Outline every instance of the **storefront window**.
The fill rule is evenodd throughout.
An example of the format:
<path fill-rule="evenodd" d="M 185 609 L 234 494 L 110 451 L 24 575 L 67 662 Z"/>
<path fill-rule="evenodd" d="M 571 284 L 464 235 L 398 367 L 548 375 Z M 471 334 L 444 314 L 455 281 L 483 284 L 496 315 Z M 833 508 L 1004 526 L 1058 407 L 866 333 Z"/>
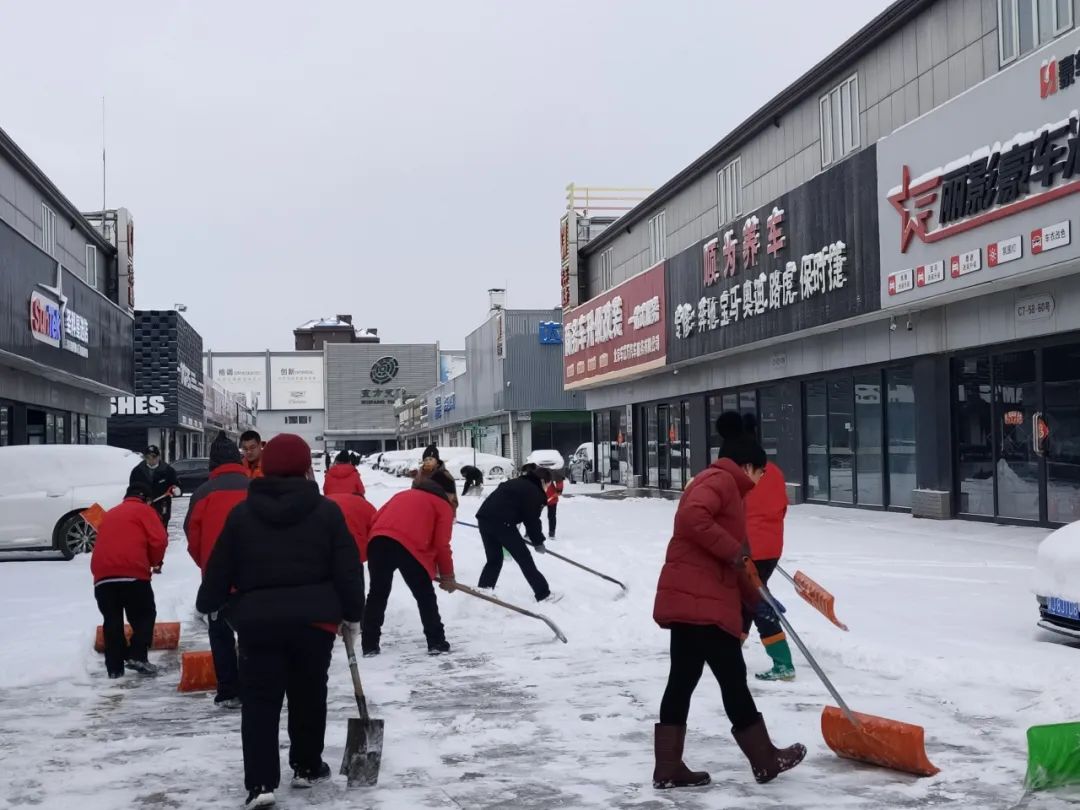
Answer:
<path fill-rule="evenodd" d="M 646 418 L 646 448 L 647 484 L 651 486 L 659 486 L 659 450 L 657 437 L 658 429 L 658 411 L 657 406 L 649 406 L 645 408 Z"/>
<path fill-rule="evenodd" d="M 890 506 L 911 507 L 913 491 L 916 485 L 915 401 L 912 370 L 905 368 L 889 369 L 886 373 L 887 397 L 887 412 L 886 417 L 888 453 L 889 496 Z"/>
<path fill-rule="evenodd" d="M 760 441 L 770 460 L 776 464 L 779 451 L 780 438 L 781 400 L 778 387 L 768 387 L 760 389 L 759 432 Z"/>
<path fill-rule="evenodd" d="M 669 409 L 670 424 L 668 430 L 668 437 L 670 445 L 670 485 L 672 489 L 679 490 L 683 488 L 684 476 L 683 476 L 685 453 L 685 434 L 682 428 L 683 422 L 682 406 L 673 404 Z"/>
<path fill-rule="evenodd" d="M 958 458 L 957 472 L 960 498 L 959 511 L 964 514 L 981 515 L 994 515 L 994 486 L 993 439 L 989 358 L 984 357 L 958 359 L 955 364 L 956 406 L 956 434 Z"/>
<path fill-rule="evenodd" d="M 853 442 L 855 433 L 852 397 L 852 382 L 850 377 L 835 378 L 829 382 L 828 406 L 830 493 L 830 500 L 839 503 L 854 503 L 854 463 Z"/>
<path fill-rule="evenodd" d="M 828 424 L 827 389 L 825 381 L 810 381 L 805 384 L 806 456 L 806 466 L 808 498 L 814 500 L 829 500 L 829 465 L 828 454 L 829 432 Z"/>
<path fill-rule="evenodd" d="M 671 474 L 671 460 L 674 430 L 671 419 L 670 406 L 660 404 L 657 408 L 658 473 L 657 484 L 661 489 L 670 489 L 672 485 Z"/>
<path fill-rule="evenodd" d="M 758 409 L 757 405 L 758 393 L 754 388 L 737 393 L 710 396 L 707 400 L 707 415 L 709 435 L 709 462 L 714 461 L 719 455 L 722 443 L 720 436 L 716 431 L 716 421 L 721 414 L 726 411 L 734 411 L 744 415 L 749 414 L 758 420 Z"/>
<path fill-rule="evenodd" d="M 11 442 L 11 408 L 7 406 L 0 406 L 0 446 L 8 446 Z"/>
<path fill-rule="evenodd" d="M 1080 520 L 1080 344 L 1047 348 L 1043 357 L 1044 383 L 1044 417 L 1048 435 L 1044 445 L 1047 470 L 1047 517 L 1050 522 L 1065 523 Z"/>
<path fill-rule="evenodd" d="M 1040 516 L 1040 462 L 1033 439 L 1033 425 L 1037 415 L 1039 394 L 1036 373 L 1035 352 L 1027 351 L 999 355 L 994 358 L 994 378 L 996 418 L 1000 439 L 997 449 L 997 500 L 999 516 L 1038 521 Z"/>
<path fill-rule="evenodd" d="M 882 439 L 882 418 L 881 377 L 879 371 L 854 376 L 856 444 L 857 501 L 858 505 L 884 506 L 884 473 Z"/>
<path fill-rule="evenodd" d="M 45 444 L 55 444 L 57 440 L 56 435 L 56 415 L 52 413 L 45 413 Z"/>

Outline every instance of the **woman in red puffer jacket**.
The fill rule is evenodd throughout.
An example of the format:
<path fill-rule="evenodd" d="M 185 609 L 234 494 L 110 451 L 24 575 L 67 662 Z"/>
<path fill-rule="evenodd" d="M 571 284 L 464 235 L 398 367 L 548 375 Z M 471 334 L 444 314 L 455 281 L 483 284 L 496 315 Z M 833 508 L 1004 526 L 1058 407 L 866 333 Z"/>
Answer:
<path fill-rule="evenodd" d="M 740 638 L 744 604 L 754 611 L 764 607 L 756 591 L 757 577 L 745 548 L 746 526 L 743 499 L 761 477 L 768 460 L 764 451 L 751 434 L 742 433 L 726 438 L 719 459 L 692 480 L 679 503 L 654 606 L 654 621 L 671 632 L 671 667 L 660 710 L 660 722 L 655 725 L 655 767 L 653 781 L 656 789 L 709 784 L 709 773 L 691 771 L 682 760 L 691 697 L 707 662 L 720 686 L 724 705 L 735 739 L 751 765 L 755 778 L 762 784 L 800 763 L 807 750 L 799 744 L 781 750 L 774 747 L 748 688 Z"/>
<path fill-rule="evenodd" d="M 341 451 L 335 458 L 335 462 L 326 473 L 323 488 L 323 494 L 328 496 L 338 494 L 352 494 L 364 496 L 366 491 L 358 470 L 352 463 L 351 458 L 348 451 Z"/>

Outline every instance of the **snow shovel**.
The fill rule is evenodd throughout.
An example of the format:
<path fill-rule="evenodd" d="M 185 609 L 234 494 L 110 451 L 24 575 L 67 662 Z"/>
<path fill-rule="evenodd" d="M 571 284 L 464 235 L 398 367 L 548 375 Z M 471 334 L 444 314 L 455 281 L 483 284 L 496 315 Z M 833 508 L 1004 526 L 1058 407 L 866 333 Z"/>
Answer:
<path fill-rule="evenodd" d="M 1080 723 L 1073 722 L 1030 727 L 1027 732 L 1028 748 L 1029 753 L 1025 787 L 1028 792 L 1054 788 L 1080 783 Z"/>
<path fill-rule="evenodd" d="M 106 510 L 95 502 L 89 507 L 81 512 L 80 515 L 86 523 L 96 531 L 100 528 L 101 523 L 105 515 Z"/>
<path fill-rule="evenodd" d="M 546 554 L 561 560 L 617 585 L 621 588 L 624 596 L 628 591 L 627 586 L 618 580 L 593 569 L 551 550 L 552 549 L 546 548 Z"/>
<path fill-rule="evenodd" d="M 839 628 L 845 631 L 850 629 L 838 619 L 834 610 L 835 599 L 833 595 L 813 580 L 798 570 L 793 578 L 781 567 L 777 565 L 776 570 L 780 573 L 795 587 L 796 593 Z"/>
<path fill-rule="evenodd" d="M 825 706 L 821 720 L 822 731 L 826 744 L 839 756 L 921 776 L 932 776 L 940 771 L 929 760 L 925 752 L 923 727 L 876 716 L 852 712 L 793 628 L 767 589 L 761 585 L 759 592 L 774 612 L 788 634 L 796 644 L 840 708 Z"/>
<path fill-rule="evenodd" d="M 178 648 L 180 637 L 180 622 L 162 622 L 155 624 L 152 639 L 151 650 L 173 650 Z M 96 630 L 94 648 L 96 652 L 103 653 L 105 649 L 103 628 L 100 624 Z M 129 624 L 124 625 L 125 638 L 130 642 L 133 630 Z"/>
<path fill-rule="evenodd" d="M 178 691 L 183 692 L 208 691 L 217 688 L 216 672 L 211 651 L 184 652 L 181 657 L 181 677 L 178 687 Z"/>
<path fill-rule="evenodd" d="M 527 610 L 501 600 L 489 595 L 473 589 L 458 582 L 454 588 L 470 595 L 483 600 L 503 607 L 526 616 L 543 621 L 553 632 L 558 639 L 564 643 L 568 641 L 566 637 L 556 624 L 544 615 Z"/>
<path fill-rule="evenodd" d="M 359 718 L 349 718 L 346 745 L 340 770 L 341 774 L 347 776 L 348 787 L 377 785 L 381 762 L 384 734 L 384 720 L 372 719 L 369 714 L 358 669 L 353 632 L 348 623 L 341 626 L 359 714 Z"/>

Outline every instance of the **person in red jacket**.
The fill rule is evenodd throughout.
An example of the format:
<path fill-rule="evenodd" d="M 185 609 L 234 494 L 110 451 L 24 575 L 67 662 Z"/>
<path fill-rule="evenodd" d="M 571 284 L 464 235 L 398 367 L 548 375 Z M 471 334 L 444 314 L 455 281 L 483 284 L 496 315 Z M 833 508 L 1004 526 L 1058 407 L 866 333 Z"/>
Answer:
<path fill-rule="evenodd" d="M 360 555 L 361 562 L 367 562 L 368 557 L 367 550 L 370 533 L 371 525 L 376 513 L 375 507 L 371 504 L 360 494 L 350 494 L 338 493 L 325 496 L 337 504 L 344 515 L 348 529 L 355 541 Z"/>
<path fill-rule="evenodd" d="M 352 494 L 364 496 L 366 491 L 358 470 L 353 464 L 348 451 L 341 451 L 335 458 L 335 462 L 326 473 L 323 488 L 324 495 L 343 494 Z"/>
<path fill-rule="evenodd" d="M 188 552 L 204 574 L 213 549 L 233 508 L 239 503 L 246 500 L 251 479 L 242 463 L 240 451 L 224 432 L 219 432 L 209 451 L 210 479 L 195 490 L 190 499 L 184 529 L 188 542 Z M 215 705 L 224 708 L 235 709 L 241 706 L 235 633 L 224 618 L 215 613 L 207 616 L 208 635 L 217 681 Z"/>
<path fill-rule="evenodd" d="M 556 535 L 557 515 L 557 506 L 564 489 L 564 473 L 560 470 L 556 470 L 551 473 L 551 478 L 545 488 L 548 523 L 548 540 L 554 540 Z"/>
<path fill-rule="evenodd" d="M 680 499 L 654 605 L 654 621 L 670 631 L 670 673 L 660 709 L 660 721 L 655 727 L 655 753 L 654 788 L 666 788 L 705 785 L 711 780 L 708 773 L 691 771 L 682 760 L 690 701 L 707 662 L 720 686 L 724 705 L 735 739 L 748 760 L 757 782 L 767 782 L 801 762 L 807 750 L 801 744 L 778 750 L 773 744 L 748 687 L 740 637 L 744 605 L 760 607 L 752 565 L 743 548 L 746 529 L 743 499 L 763 474 L 767 461 L 764 450 L 749 433 L 726 438 L 719 459 L 692 480 Z"/>
<path fill-rule="evenodd" d="M 151 489 L 144 483 L 135 483 L 128 487 L 123 503 L 105 513 L 99 528 L 90 566 L 95 586 L 95 597 L 103 619 L 106 670 L 110 679 L 122 677 L 126 668 L 147 675 L 157 675 L 157 667 L 148 662 L 148 651 L 152 642 L 156 615 L 156 606 L 150 580 L 152 573 L 160 573 L 168 541 L 167 532 L 157 513 L 149 504 Z M 130 644 L 125 639 L 124 614 L 133 629 Z"/>
<path fill-rule="evenodd" d="M 784 523 L 788 507 L 785 477 L 779 467 L 770 461 L 766 466 L 762 477 L 744 500 L 750 554 L 762 582 L 767 584 L 778 564 L 783 551 Z M 762 642 L 773 663 L 770 669 L 755 675 L 756 679 L 768 681 L 791 681 L 796 677 L 791 651 L 781 624 L 772 611 L 762 610 L 756 614 L 744 613 L 743 638 L 748 634 L 751 624 L 756 624 Z M 756 436 L 757 421 L 751 414 L 740 415 L 734 412 L 726 412 L 717 420 L 717 429 L 720 436 L 745 432 Z"/>
<path fill-rule="evenodd" d="M 446 470 L 438 470 L 429 477 L 418 478 L 410 489 L 395 495 L 376 513 L 370 529 L 371 540 L 368 545 L 368 566 L 371 582 L 362 625 L 362 649 L 365 656 L 379 655 L 382 625 L 395 571 L 399 571 L 417 602 L 430 656 L 450 652 L 432 582 L 437 580 L 444 591 L 452 592 L 456 586 L 450 541 L 457 503 L 456 488 L 453 477 Z"/>

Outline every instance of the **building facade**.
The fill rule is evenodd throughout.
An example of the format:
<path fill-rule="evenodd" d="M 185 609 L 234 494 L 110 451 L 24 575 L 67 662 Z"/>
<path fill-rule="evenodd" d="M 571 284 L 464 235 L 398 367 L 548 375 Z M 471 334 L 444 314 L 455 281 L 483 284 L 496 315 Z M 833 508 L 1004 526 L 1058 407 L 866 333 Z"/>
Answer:
<path fill-rule="evenodd" d="M 136 310 L 134 316 L 134 394 L 112 398 L 108 428 L 108 444 L 140 452 L 152 444 L 160 448 L 166 461 L 205 456 L 205 395 L 202 365 L 202 337 L 177 310 Z"/>
<path fill-rule="evenodd" d="M 584 409 L 584 395 L 562 389 L 562 312 L 558 310 L 520 310 L 495 308 L 486 322 L 466 337 L 465 372 L 429 390 L 399 408 L 399 430 L 403 443 L 410 448 L 434 443 L 445 446 L 471 446 L 481 452 L 504 456 L 520 465 L 534 449 L 556 449 L 568 458 L 581 443 L 590 440 L 589 416 Z"/>
<path fill-rule="evenodd" d="M 6 133 L 0 130 L 0 444 L 79 443 L 105 443 L 111 397 L 131 394 L 133 384 L 132 317 L 119 300 L 116 249 L 104 239 Z"/>
<path fill-rule="evenodd" d="M 646 486 L 680 490 L 720 449 L 713 425 L 722 410 L 754 413 L 767 451 L 785 472 L 793 499 L 916 514 L 1057 525 L 1080 517 L 1080 259 L 1074 238 L 1080 187 L 1078 4 L 945 0 L 900 0 L 686 169 L 578 252 L 585 302 L 566 311 L 564 379 L 568 389 L 588 392 L 600 469 Z"/>
<path fill-rule="evenodd" d="M 294 433 L 304 438 L 313 449 L 323 449 L 325 421 L 325 383 L 323 351 L 301 351 L 273 352 L 268 350 L 261 352 L 206 352 L 203 357 L 205 374 L 232 395 L 240 397 L 257 413 L 257 430 L 265 441 L 281 433 Z"/>
<path fill-rule="evenodd" d="M 294 329 L 295 350 L 300 351 L 322 350 L 327 343 L 380 343 L 378 329 L 354 327 L 352 315 L 342 314 L 333 317 L 309 321 Z"/>

